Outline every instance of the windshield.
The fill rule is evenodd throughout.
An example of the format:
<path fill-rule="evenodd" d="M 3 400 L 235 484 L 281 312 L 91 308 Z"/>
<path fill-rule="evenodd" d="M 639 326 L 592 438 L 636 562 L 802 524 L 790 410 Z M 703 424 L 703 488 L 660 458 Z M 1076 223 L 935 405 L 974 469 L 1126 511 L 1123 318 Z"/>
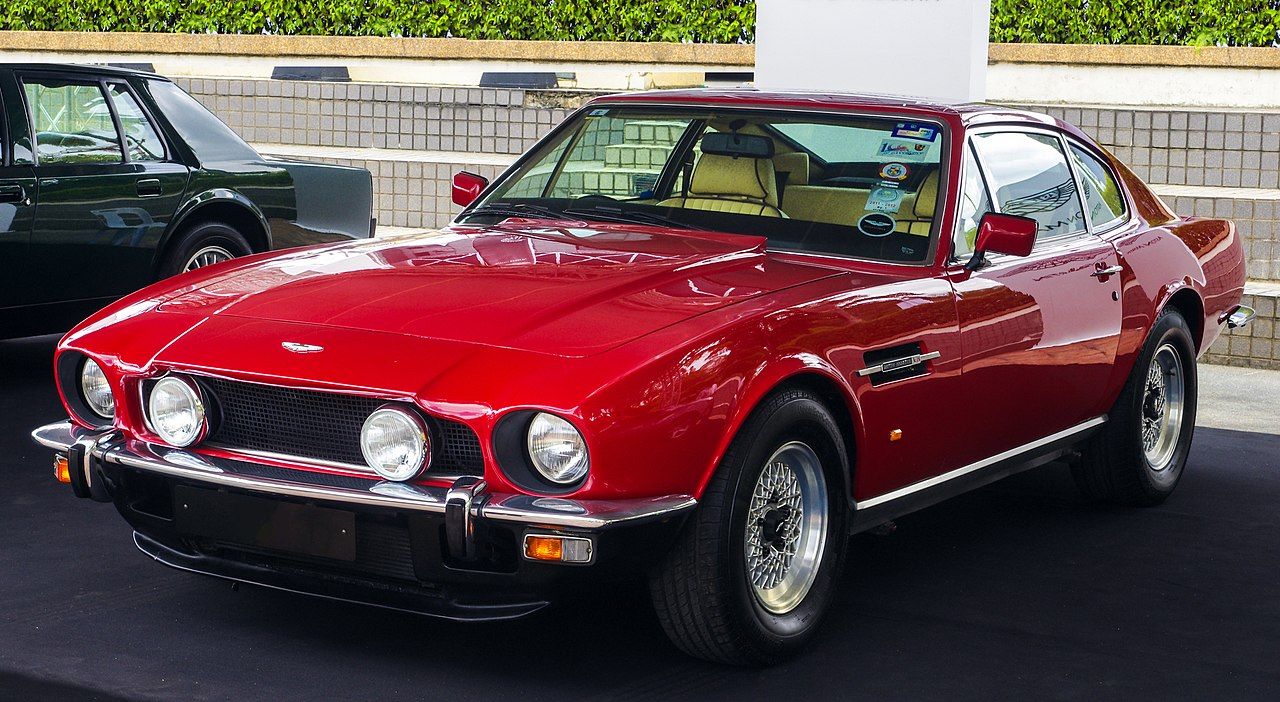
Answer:
<path fill-rule="evenodd" d="M 817 115 L 789 112 L 694 108 L 600 107 L 589 110 L 544 142 L 485 198 L 459 216 L 459 223 L 492 223 L 510 217 L 578 219 L 660 225 L 766 236 L 771 248 L 903 262 L 924 262 L 933 240 L 944 132 L 940 123 L 887 117 Z"/>

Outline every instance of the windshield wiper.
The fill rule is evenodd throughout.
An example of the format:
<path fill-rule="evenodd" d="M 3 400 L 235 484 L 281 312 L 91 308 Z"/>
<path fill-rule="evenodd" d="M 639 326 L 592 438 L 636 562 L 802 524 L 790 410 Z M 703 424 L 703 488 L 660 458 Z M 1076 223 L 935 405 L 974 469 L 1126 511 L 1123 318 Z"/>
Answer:
<path fill-rule="evenodd" d="M 596 206 L 585 208 L 568 208 L 563 212 L 567 215 L 574 215 L 614 222 L 638 224 L 649 224 L 693 230 L 706 231 L 705 228 L 680 221 L 670 217 L 652 212 L 626 209 L 604 206 Z"/>
<path fill-rule="evenodd" d="M 474 216 L 528 217 L 536 217 L 550 219 L 564 219 L 566 214 L 551 208 L 525 203 L 497 202 L 495 203 L 488 203 L 466 213 L 465 218 L 469 219 Z"/>

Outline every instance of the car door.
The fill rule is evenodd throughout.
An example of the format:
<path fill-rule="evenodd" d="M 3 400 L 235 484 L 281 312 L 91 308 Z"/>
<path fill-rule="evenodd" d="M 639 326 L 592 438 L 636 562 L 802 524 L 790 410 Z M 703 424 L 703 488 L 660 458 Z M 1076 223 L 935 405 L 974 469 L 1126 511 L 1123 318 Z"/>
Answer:
<path fill-rule="evenodd" d="M 53 74 L 35 73 L 18 75 L 36 145 L 35 174 L 38 182 L 28 270 L 38 276 L 29 282 L 36 302 L 47 303 L 80 300 L 110 300 L 152 282 L 155 249 L 186 188 L 187 167 L 167 160 L 165 143 L 124 80 L 105 80 Z M 59 286 L 40 283 L 53 270 L 62 272 Z"/>
<path fill-rule="evenodd" d="M 11 72 L 0 70 L 0 108 L 4 117 L 0 121 L 0 309 L 21 306 L 27 302 L 25 287 L 18 284 L 18 274 L 25 268 L 33 216 L 32 200 L 36 185 L 31 163 L 30 149 L 25 143 L 26 134 L 20 99 L 14 89 Z"/>
<path fill-rule="evenodd" d="M 957 448 L 952 460 L 961 466 L 1042 440 L 1096 418 L 1116 359 L 1121 323 L 1119 260 L 1113 245 L 1097 236 L 1082 204 L 1080 180 L 1067 161 L 1067 146 L 1060 135 L 1051 130 L 993 128 L 972 134 L 966 149 L 951 278 L 955 287 L 963 357 L 963 385 L 970 404 L 966 413 L 969 435 L 981 440 Z M 1037 243 L 1028 257 L 989 254 L 987 264 L 972 273 L 963 269 L 973 243 L 972 235 L 985 210 L 1034 218 L 1038 222 Z"/>

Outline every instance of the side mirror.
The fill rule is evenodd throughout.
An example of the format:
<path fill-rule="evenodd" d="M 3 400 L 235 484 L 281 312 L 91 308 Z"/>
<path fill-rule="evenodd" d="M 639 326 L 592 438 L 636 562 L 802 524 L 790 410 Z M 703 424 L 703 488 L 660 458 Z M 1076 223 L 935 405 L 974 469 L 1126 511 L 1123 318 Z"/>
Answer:
<path fill-rule="evenodd" d="M 1025 217 L 989 212 L 981 220 L 972 256 L 963 268 L 971 272 L 977 270 L 985 263 L 985 253 L 992 252 L 1025 257 L 1030 254 L 1034 245 L 1039 223 L 1035 220 Z"/>
<path fill-rule="evenodd" d="M 468 206 L 477 199 L 487 186 L 489 181 L 485 177 L 463 171 L 453 175 L 451 193 L 453 203 L 463 207 Z"/>

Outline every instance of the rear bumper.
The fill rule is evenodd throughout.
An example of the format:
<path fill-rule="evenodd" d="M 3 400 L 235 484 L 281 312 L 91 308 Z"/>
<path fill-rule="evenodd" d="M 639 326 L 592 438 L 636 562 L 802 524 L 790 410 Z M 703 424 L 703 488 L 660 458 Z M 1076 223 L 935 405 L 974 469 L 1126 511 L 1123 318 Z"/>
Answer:
<path fill-rule="evenodd" d="M 75 495 L 114 504 L 136 531 L 135 542 L 142 551 L 171 567 L 272 587 L 457 619 L 503 619 L 532 612 L 576 583 L 591 583 L 635 575 L 664 553 L 697 501 L 684 495 L 632 500 L 575 500 L 489 492 L 483 480 L 466 476 L 447 486 L 417 485 L 341 477 L 205 456 L 125 439 L 116 431 L 95 432 L 62 422 L 41 427 L 32 433 L 36 442 L 66 457 Z M 320 548 L 281 549 L 277 539 L 258 540 L 255 518 L 280 529 L 279 515 L 296 513 L 306 509 L 322 516 L 336 514 L 359 536 L 340 559 Z M 591 560 L 584 565 L 533 561 L 523 555 L 523 540 L 530 535 L 558 535 L 590 540 Z M 181 510 L 192 496 L 210 501 L 203 509 L 227 510 L 225 530 L 205 517 L 198 526 Z"/>

